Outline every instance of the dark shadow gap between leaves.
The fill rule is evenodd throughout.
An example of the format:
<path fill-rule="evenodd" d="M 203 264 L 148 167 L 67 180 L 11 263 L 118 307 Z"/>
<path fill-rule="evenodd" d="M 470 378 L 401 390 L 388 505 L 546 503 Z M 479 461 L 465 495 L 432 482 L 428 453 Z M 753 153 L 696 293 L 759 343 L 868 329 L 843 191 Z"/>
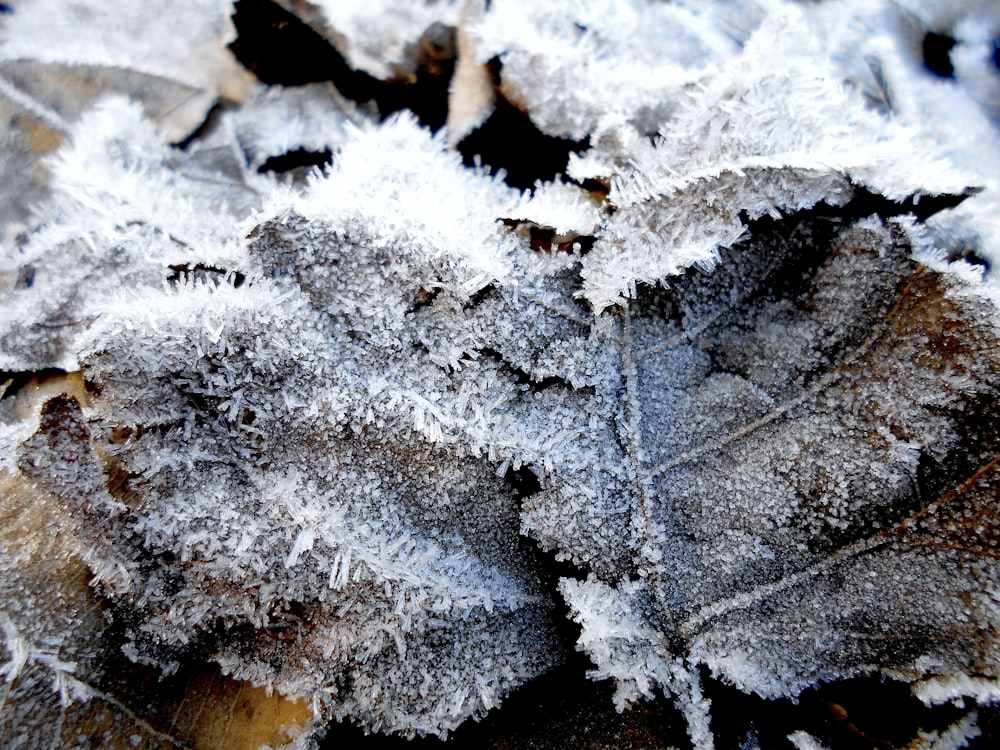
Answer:
<path fill-rule="evenodd" d="M 45 368 L 45 369 L 26 371 L 16 371 L 0 370 L 0 399 L 12 398 L 26 386 L 32 383 L 41 383 L 53 378 L 65 377 L 68 373 L 65 369 L 54 368 Z"/>
<path fill-rule="evenodd" d="M 956 40 L 951 36 L 928 30 L 922 41 L 922 50 L 924 67 L 929 72 L 941 78 L 954 78 L 955 71 L 949 54 L 956 44 Z"/>
<path fill-rule="evenodd" d="M 750 238 L 777 231 L 779 224 L 785 223 L 791 226 L 798 226 L 821 219 L 837 222 L 846 225 L 874 215 L 886 220 L 911 213 L 920 222 L 924 222 L 941 211 L 956 207 L 972 196 L 982 191 L 978 188 L 967 188 L 960 194 L 928 195 L 914 195 L 898 201 L 873 192 L 863 185 L 854 185 L 854 195 L 845 205 L 837 206 L 822 202 L 804 210 L 784 213 L 777 219 L 766 215 L 752 220 L 745 212 L 741 212 L 740 219 L 747 228 Z M 986 260 L 976 259 L 980 264 L 986 265 Z"/>
<path fill-rule="evenodd" d="M 839 750 L 888 750 L 905 746 L 915 738 L 916 730 L 942 732 L 964 715 L 967 710 L 951 705 L 928 707 L 913 696 L 908 684 L 872 675 L 823 685 L 805 690 L 795 701 L 788 699 L 769 700 L 741 692 L 733 687 L 711 679 L 705 679 L 706 696 L 711 699 L 716 716 L 726 716 L 725 722 L 713 721 L 713 729 L 719 750 L 727 750 L 751 746 L 755 740 L 759 748 L 792 748 L 787 735 L 803 730 L 818 740 L 822 746 Z M 969 747 L 985 749 L 988 745 L 975 740 Z"/>
<path fill-rule="evenodd" d="M 435 130 L 444 125 L 447 117 L 448 88 L 454 67 L 455 51 L 455 30 L 438 24 L 427 30 L 419 43 L 417 68 L 411 80 L 402 77 L 384 82 L 362 71 L 352 69 L 345 59 L 324 37 L 295 15 L 269 0 L 237 0 L 232 20 L 238 36 L 228 47 L 236 59 L 263 83 L 271 85 L 298 86 L 316 82 L 331 82 L 344 97 L 358 103 L 374 102 L 382 119 L 405 108 L 411 110 L 423 125 Z"/>
<path fill-rule="evenodd" d="M 549 376 L 539 380 L 533 379 L 529 373 L 507 361 L 500 352 L 494 349 L 487 347 L 477 350 L 480 355 L 496 361 L 509 371 L 517 384 L 529 386 L 534 392 L 541 392 L 551 387 L 560 385 L 571 387 L 565 379 L 557 376 Z"/>
<path fill-rule="evenodd" d="M 454 28 L 436 24 L 427 29 L 417 45 L 417 65 L 414 73 L 386 81 L 381 81 L 362 71 L 352 69 L 345 59 L 324 37 L 295 15 L 269 0 L 237 0 L 233 17 L 238 37 L 228 46 L 236 59 L 263 83 L 292 86 L 328 81 L 345 97 L 357 103 L 374 102 L 382 119 L 404 109 L 410 110 L 424 126 L 436 131 L 446 123 L 448 111 L 448 89 L 454 69 L 457 47 Z M 484 123 L 457 146 L 467 166 L 486 165 L 492 172 L 504 171 L 506 184 L 519 189 L 530 189 L 537 181 L 550 181 L 565 170 L 570 153 L 585 151 L 589 146 L 589 140 L 576 141 L 545 135 L 531 121 L 529 116 L 498 94 L 495 111 Z M 493 61 L 494 79 L 499 80 L 499 63 Z M 602 186 L 595 184 L 586 188 L 600 190 Z"/>
<path fill-rule="evenodd" d="M 222 283 L 227 283 L 238 289 L 246 282 L 246 276 L 241 272 L 198 263 L 194 265 L 186 264 L 172 265 L 168 267 L 170 272 L 166 279 L 172 288 L 183 283 L 211 283 L 217 286 Z"/>
<path fill-rule="evenodd" d="M 268 172 L 281 174 L 297 170 L 310 170 L 315 167 L 322 168 L 331 165 L 333 156 L 331 149 L 314 151 L 303 148 L 298 148 L 281 154 L 269 157 L 258 167 L 257 172 L 261 174 Z"/>
<path fill-rule="evenodd" d="M 557 253 L 575 252 L 582 256 L 588 254 L 592 249 L 596 241 L 596 236 L 590 235 L 558 235 L 554 228 L 539 225 L 531 221 L 512 219 L 503 219 L 504 226 L 527 239 L 530 249 L 548 254 Z"/>
<path fill-rule="evenodd" d="M 529 116 L 498 94 L 494 111 L 484 123 L 459 143 L 458 148 L 467 166 L 485 166 L 495 173 L 503 169 L 505 183 L 520 190 L 530 189 L 538 182 L 551 181 L 565 171 L 571 153 L 579 153 L 589 148 L 589 138 L 578 141 L 546 135 L 535 126 Z"/>
<path fill-rule="evenodd" d="M 196 126 L 187 136 L 171 144 L 171 146 L 182 151 L 187 151 L 193 142 L 209 134 L 216 126 L 222 113 L 228 107 L 233 105 L 229 102 L 226 102 L 220 99 L 213 104 L 206 113 L 203 121 Z"/>

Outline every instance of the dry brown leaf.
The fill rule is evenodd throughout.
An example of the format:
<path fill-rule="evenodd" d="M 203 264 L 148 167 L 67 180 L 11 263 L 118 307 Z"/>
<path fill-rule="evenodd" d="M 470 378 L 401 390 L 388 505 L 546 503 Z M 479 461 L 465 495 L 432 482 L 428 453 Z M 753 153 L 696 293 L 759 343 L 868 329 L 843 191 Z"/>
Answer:
<path fill-rule="evenodd" d="M 120 628 L 104 600 L 90 584 L 93 572 L 86 562 L 95 538 L 66 506 L 66 498 L 49 492 L 25 476 L 5 473 L 0 484 L 0 581 L 4 604 L 0 613 L 7 653 L 0 690 L 0 735 L 8 742 L 35 747 L 73 747 L 95 743 L 108 748 L 225 748 L 229 750 L 286 744 L 299 734 L 312 718 L 308 706 L 221 675 L 216 666 L 188 664 L 178 674 L 164 678 L 156 670 L 131 663 L 121 652 Z M 39 436 L 45 442 L 58 435 L 54 448 L 65 454 L 72 436 L 80 441 L 81 457 L 91 450 L 77 400 L 85 400 L 82 378 L 76 373 L 52 378 L 34 378 L 5 400 L 4 422 L 37 418 L 38 403 L 43 402 Z M 92 475 L 87 471 L 76 479 L 85 484 Z M 68 496 L 75 490 L 68 482 L 61 487 Z M 94 495 L 93 487 L 82 494 Z"/>

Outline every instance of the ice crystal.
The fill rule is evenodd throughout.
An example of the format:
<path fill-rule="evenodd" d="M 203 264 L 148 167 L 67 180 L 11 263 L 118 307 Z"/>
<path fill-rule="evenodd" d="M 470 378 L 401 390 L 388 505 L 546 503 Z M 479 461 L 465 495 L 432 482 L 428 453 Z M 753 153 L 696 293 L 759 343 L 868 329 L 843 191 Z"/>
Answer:
<path fill-rule="evenodd" d="M 72 746 L 86 730 L 165 746 L 179 741 L 115 697 L 115 666 L 125 659 L 169 676 L 196 662 L 303 704 L 301 743 L 331 718 L 408 736 L 448 733 L 563 659 L 556 619 L 562 597 L 597 678 L 614 681 L 616 707 L 666 694 L 683 713 L 697 748 L 714 743 L 708 680 L 771 698 L 794 697 L 815 684 L 876 672 L 912 682 L 924 702 L 996 701 L 1000 667 L 996 509 L 1000 369 L 997 300 L 997 130 L 996 11 L 989 3 L 644 3 L 282 3 L 335 43 L 351 65 L 404 86 L 431 36 L 457 39 L 448 125 L 433 135 L 406 112 L 379 119 L 326 84 L 266 88 L 232 72 L 229 3 L 185 3 L 193 43 L 128 11 L 53 1 L 15 7 L 0 47 L 0 89 L 10 144 L 3 171 L 33 170 L 10 188 L 0 263 L 0 472 L 0 511 L 13 522 L 0 535 L 5 740 Z M 506 97 L 546 133 L 579 141 L 564 173 L 521 194 L 454 148 Z M 920 734 L 924 746 L 958 746 L 978 734 L 973 712 L 947 730 Z M 71 387 L 26 385 L 31 371 L 69 371 Z M 954 40 L 944 58 L 927 58 L 928 33 Z M 558 584 L 542 566 L 542 553 L 564 564 Z M 790 743 L 820 747 L 821 738 L 795 730 Z M 306 155 L 290 176 L 274 165 Z"/>

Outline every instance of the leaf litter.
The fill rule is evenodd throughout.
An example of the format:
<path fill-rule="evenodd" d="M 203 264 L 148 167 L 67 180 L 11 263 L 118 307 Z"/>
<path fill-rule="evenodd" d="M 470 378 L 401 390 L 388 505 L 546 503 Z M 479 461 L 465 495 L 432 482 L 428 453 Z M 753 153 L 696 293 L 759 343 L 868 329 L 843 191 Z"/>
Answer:
<path fill-rule="evenodd" d="M 599 7 L 569 9 L 421 7 L 427 17 L 387 12 L 373 37 L 317 4 L 301 17 L 382 78 L 433 23 L 460 25 L 462 70 L 485 66 L 505 46 L 499 86 L 482 106 L 520 106 L 545 133 L 588 139 L 562 175 L 523 194 L 481 168 L 468 169 L 447 133 L 430 134 L 405 112 L 383 119 L 321 84 L 298 88 L 219 84 L 210 64 L 181 68 L 151 40 L 118 46 L 112 64 L 207 92 L 196 136 L 179 142 L 142 90 L 102 71 L 87 85 L 120 97 L 63 106 L 81 86 L 61 74 L 41 89 L 17 67 L 65 65 L 31 44 L 61 5 L 53 1 L 6 22 L 4 104 L 15 109 L 16 164 L 50 151 L 32 201 L 5 216 L 0 354 L 6 372 L 80 371 L 87 394 L 48 397 L 22 386 L 3 399 L 5 502 L 60 526 L 43 548 L 4 541 L 5 737 L 70 746 L 104 732 L 105 744 L 314 743 L 330 719 L 349 719 L 368 730 L 445 735 L 565 661 L 566 607 L 596 679 L 612 679 L 619 711 L 638 700 L 669 696 L 698 748 L 721 741 L 725 719 L 712 712 L 715 681 L 770 699 L 796 698 L 817 686 L 875 673 L 911 683 L 926 701 L 992 700 L 998 675 L 996 638 L 997 290 L 993 279 L 991 71 L 971 68 L 992 17 L 977 6 L 955 11 L 956 84 L 917 78 L 899 4 L 872 13 L 845 3 L 860 27 L 880 29 L 881 104 L 953 98 L 991 140 L 978 161 L 949 123 L 886 118 L 865 78 L 839 55 L 848 31 L 819 10 L 763 4 L 727 28 L 724 2 L 705 14 L 642 6 L 598 33 Z M 189 675 L 193 665 L 212 665 L 226 678 L 185 677 L 193 702 L 260 688 L 248 705 L 273 717 L 272 739 L 235 739 L 212 718 L 179 727 L 163 706 L 110 686 L 113 670 Z M 607 106 L 586 98 L 598 75 L 620 82 L 642 56 L 622 42 L 638 19 L 680 14 L 692 55 L 675 51 L 684 86 L 635 88 Z M 296 151 L 330 155 L 306 180 L 281 179 L 261 166 Z M 979 732 L 973 713 L 918 740 L 963 746 Z M 224 4 L 204 8 L 208 45 L 214 62 L 227 42 Z M 527 70 L 562 45 L 612 61 L 600 72 L 570 58 Z M 510 31 L 539 13 L 552 15 L 513 45 Z M 104 65 L 111 58 L 65 47 L 73 62 Z M 915 24 L 942 24 L 944 15 L 931 8 L 912 11 Z M 822 742 L 794 726 L 787 741 L 803 747 Z M 535 543 L 561 563 L 558 585 Z M 531 472 L 527 495 L 503 477 Z M 370 57 L 390 37 L 391 60 Z"/>

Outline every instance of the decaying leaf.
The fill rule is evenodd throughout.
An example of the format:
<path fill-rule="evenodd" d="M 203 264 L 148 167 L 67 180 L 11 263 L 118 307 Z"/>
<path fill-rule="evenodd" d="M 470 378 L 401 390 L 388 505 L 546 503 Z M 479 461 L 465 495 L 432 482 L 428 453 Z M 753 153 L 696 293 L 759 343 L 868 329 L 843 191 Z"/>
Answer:
<path fill-rule="evenodd" d="M 100 478 L 78 402 L 87 400 L 80 377 L 29 382 L 3 401 L 3 432 L 30 429 L 32 412 L 42 421 L 39 431 L 27 441 L 32 457 L 18 477 L 5 468 L 0 491 L 3 519 L 0 553 L 4 605 L 0 617 L 4 640 L 2 737 L 12 745 L 70 747 L 97 742 L 108 748 L 236 748 L 287 743 L 302 731 L 311 716 L 305 706 L 196 666 L 188 666 L 163 682 L 159 672 L 129 662 L 120 652 L 121 630 L 107 604 L 90 585 L 94 570 L 93 550 L 98 539 L 66 505 L 94 498 L 104 489 L 89 483 Z M 71 471 L 61 473 L 59 486 L 51 486 L 51 462 L 57 462 Z"/>
<path fill-rule="evenodd" d="M 89 561 L 122 626 L 126 654 L 170 671 L 199 655 L 219 663 L 227 673 L 310 703 L 318 717 L 351 717 L 368 727 L 412 734 L 442 733 L 493 707 L 506 692 L 554 663 L 550 602 L 521 540 L 516 496 L 489 461 L 436 439 L 432 418 L 422 426 L 414 411 L 433 413 L 434 382 L 448 390 L 446 370 L 416 346 L 420 328 L 408 326 L 409 310 L 429 288 L 459 303 L 502 270 L 502 229 L 455 204 L 451 225 L 442 214 L 421 234 L 414 222 L 427 211 L 425 193 L 385 198 L 386 206 L 323 200 L 358 186 L 372 149 L 396 148 L 394 138 L 425 151 L 410 168 L 448 176 L 465 195 L 506 197 L 509 192 L 481 176 L 469 175 L 435 142 L 405 119 L 393 130 L 370 131 L 344 150 L 326 188 L 294 203 L 309 221 L 285 209 L 256 229 L 240 269 L 246 281 L 186 279 L 171 290 L 147 290 L 142 309 L 127 304 L 91 326 L 81 361 L 92 396 L 90 430 L 100 451 L 116 464 L 118 502 L 106 497 L 100 468 L 74 479 L 55 451 L 25 441 L 23 464 L 49 480 L 73 484 L 77 513 L 104 539 Z M 408 239 L 387 223 L 381 235 L 405 242 L 406 252 L 393 254 L 375 231 L 390 205 L 395 220 L 410 219 Z M 472 228 L 482 231 L 478 241 L 463 249 L 447 240 Z M 70 427 L 43 425 L 44 440 L 55 441 Z M 385 380 L 385 372 L 409 370 L 413 381 Z M 389 265 L 395 273 L 379 279 L 379 270 Z M 470 407 L 483 409 L 472 391 Z"/>
<path fill-rule="evenodd" d="M 998 576 L 991 539 L 997 446 L 995 405 L 998 372 L 995 306 L 958 280 L 913 260 L 901 231 L 867 222 L 848 228 L 813 219 L 785 237 L 769 233 L 733 247 L 714 272 L 692 271 L 666 291 L 648 293 L 605 321 L 604 336 L 620 361 L 621 380 L 598 382 L 596 394 L 619 438 L 620 460 L 597 462 L 607 440 L 599 440 L 589 471 L 573 486 L 558 482 L 525 505 L 527 531 L 595 572 L 585 581 L 566 580 L 561 587 L 583 628 L 581 644 L 595 660 L 598 675 L 616 678 L 622 702 L 649 694 L 655 683 L 683 696 L 699 663 L 740 688 L 767 696 L 793 695 L 808 685 L 877 668 L 897 676 L 973 674 L 997 678 L 997 647 L 991 636 L 997 605 L 980 583 Z M 553 457 L 552 477 L 570 477 Z"/>

